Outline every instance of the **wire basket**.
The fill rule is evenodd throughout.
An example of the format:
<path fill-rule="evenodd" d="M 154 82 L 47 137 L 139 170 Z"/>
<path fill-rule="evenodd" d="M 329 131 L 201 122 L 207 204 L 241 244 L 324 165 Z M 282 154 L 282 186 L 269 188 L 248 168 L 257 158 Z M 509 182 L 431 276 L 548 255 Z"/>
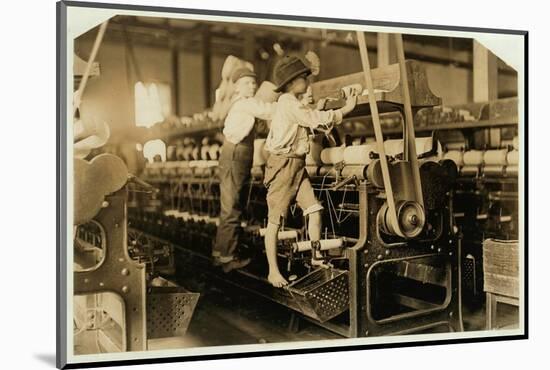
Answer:
<path fill-rule="evenodd" d="M 337 316 L 345 311 L 349 308 L 349 290 L 348 271 L 334 269 L 320 268 L 313 271 L 289 285 L 288 290 L 291 294 L 293 299 L 297 304 L 303 314 L 322 322 L 327 321 Z"/>
<path fill-rule="evenodd" d="M 182 336 L 186 333 L 195 309 L 200 293 L 192 293 L 181 287 L 151 287 L 147 296 L 147 335 L 148 339 L 163 338 Z"/>

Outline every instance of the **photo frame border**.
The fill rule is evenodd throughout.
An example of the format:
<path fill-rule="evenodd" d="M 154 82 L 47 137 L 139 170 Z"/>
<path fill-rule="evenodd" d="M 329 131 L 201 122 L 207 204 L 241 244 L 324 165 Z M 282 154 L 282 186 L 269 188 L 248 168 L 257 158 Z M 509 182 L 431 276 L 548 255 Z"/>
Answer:
<path fill-rule="evenodd" d="M 56 240 L 57 244 L 56 255 L 56 366 L 61 369 L 89 368 L 130 365 L 167 363 L 210 360 L 322 353 L 388 348 L 393 348 L 520 340 L 529 339 L 529 309 L 528 198 L 528 181 L 529 157 L 528 148 L 529 113 L 528 109 L 529 63 L 528 50 L 529 32 L 525 30 L 500 29 L 383 21 L 262 13 L 168 7 L 94 2 L 61 1 L 56 3 L 56 37 L 57 41 L 56 60 L 56 179 Z M 524 321 L 524 334 L 516 335 L 479 337 L 471 338 L 451 338 L 408 342 L 404 341 L 388 343 L 361 344 L 345 346 L 323 346 L 312 348 L 290 349 L 277 349 L 262 351 L 222 353 L 153 358 L 72 363 L 67 363 L 67 330 L 68 314 L 66 304 L 68 297 L 67 284 L 68 272 L 66 268 L 68 243 L 66 230 L 67 222 L 67 166 L 68 162 L 67 143 L 67 123 L 65 119 L 67 110 L 67 66 L 66 62 L 67 48 L 67 7 L 75 7 L 141 11 L 213 16 L 238 17 L 287 21 L 301 21 L 371 26 L 401 27 L 434 30 L 487 33 L 524 36 L 524 61 L 523 102 L 523 119 L 521 143 L 523 160 L 523 201 L 519 209 L 523 212 L 523 255 L 523 263 Z"/>

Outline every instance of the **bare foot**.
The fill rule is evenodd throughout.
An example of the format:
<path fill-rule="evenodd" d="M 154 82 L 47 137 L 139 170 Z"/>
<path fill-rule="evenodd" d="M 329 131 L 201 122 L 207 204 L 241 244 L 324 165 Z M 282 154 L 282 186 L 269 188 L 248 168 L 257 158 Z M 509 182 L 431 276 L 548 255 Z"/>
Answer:
<path fill-rule="evenodd" d="M 273 272 L 275 273 L 270 273 L 268 276 L 268 280 L 273 286 L 279 288 L 289 284 L 279 272 Z"/>

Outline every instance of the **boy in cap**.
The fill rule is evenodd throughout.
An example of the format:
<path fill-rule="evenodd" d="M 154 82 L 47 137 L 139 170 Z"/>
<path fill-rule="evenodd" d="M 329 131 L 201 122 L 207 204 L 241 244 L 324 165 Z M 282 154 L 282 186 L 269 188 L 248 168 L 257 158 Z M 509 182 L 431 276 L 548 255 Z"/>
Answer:
<path fill-rule="evenodd" d="M 257 88 L 256 73 L 245 67 L 236 69 L 230 77 L 235 84 L 235 95 L 224 123 L 223 133 L 225 137 L 219 160 L 220 192 L 220 218 L 212 253 L 214 265 L 221 265 L 224 272 L 228 272 L 234 269 L 244 267 L 249 263 L 250 259 L 240 260 L 234 254 L 236 250 L 241 229 L 241 216 L 243 208 L 243 189 L 250 176 L 253 158 L 254 139 L 256 118 L 270 120 L 275 108 L 276 103 L 265 103 L 253 97 Z"/>
<path fill-rule="evenodd" d="M 299 58 L 292 56 L 285 56 L 276 66 L 274 72 L 275 81 L 278 86 L 275 91 L 284 93 L 277 100 L 277 108 L 272 118 L 270 130 L 265 146 L 270 154 L 267 163 L 265 172 L 264 183 L 267 187 L 268 223 L 265 238 L 265 246 L 269 268 L 268 281 L 275 287 L 281 287 L 288 284 L 284 277 L 280 273 L 277 262 L 277 238 L 281 218 L 286 216 L 290 203 L 295 199 L 302 210 L 304 216 L 309 218 L 308 227 L 310 240 L 315 241 L 321 240 L 321 212 L 323 207 L 317 200 L 314 193 L 305 168 L 305 157 L 309 150 L 308 132 L 316 128 L 329 129 L 335 124 L 341 123 L 343 116 L 352 111 L 356 103 L 356 96 L 348 98 L 344 107 L 340 109 L 323 111 L 311 109 L 300 101 L 302 95 L 306 93 L 308 86 L 307 76 L 312 72 Z"/>

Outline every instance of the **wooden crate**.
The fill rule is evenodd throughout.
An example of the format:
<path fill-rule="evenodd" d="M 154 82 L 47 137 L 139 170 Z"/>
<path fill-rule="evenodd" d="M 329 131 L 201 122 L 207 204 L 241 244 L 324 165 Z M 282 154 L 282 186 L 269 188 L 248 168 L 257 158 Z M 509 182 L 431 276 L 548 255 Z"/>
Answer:
<path fill-rule="evenodd" d="M 517 241 L 503 241 L 491 239 L 486 239 L 483 244 L 483 259 L 484 281 L 484 289 L 486 292 L 518 298 L 519 296 L 519 247 Z"/>

